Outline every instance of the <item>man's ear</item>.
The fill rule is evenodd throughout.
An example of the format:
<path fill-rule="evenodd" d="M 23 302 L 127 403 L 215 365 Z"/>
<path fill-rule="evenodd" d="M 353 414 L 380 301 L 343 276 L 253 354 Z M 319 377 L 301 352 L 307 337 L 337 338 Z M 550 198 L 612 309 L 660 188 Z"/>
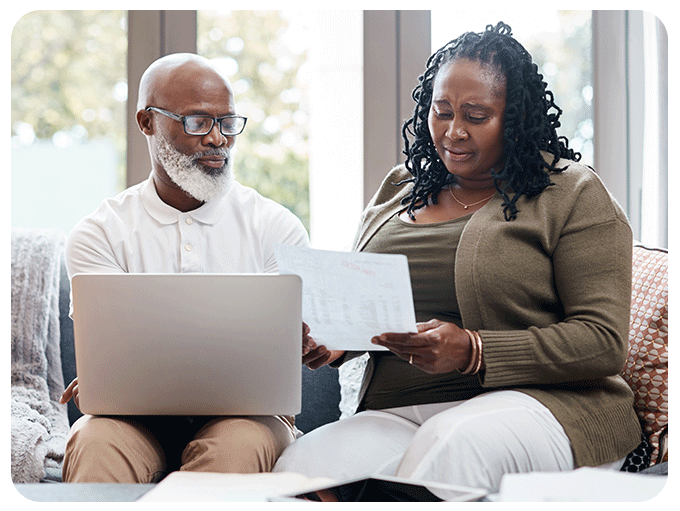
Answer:
<path fill-rule="evenodd" d="M 139 127 L 142 133 L 149 136 L 153 134 L 153 127 L 152 117 L 149 111 L 142 109 L 137 111 L 136 116 L 136 120 Z"/>

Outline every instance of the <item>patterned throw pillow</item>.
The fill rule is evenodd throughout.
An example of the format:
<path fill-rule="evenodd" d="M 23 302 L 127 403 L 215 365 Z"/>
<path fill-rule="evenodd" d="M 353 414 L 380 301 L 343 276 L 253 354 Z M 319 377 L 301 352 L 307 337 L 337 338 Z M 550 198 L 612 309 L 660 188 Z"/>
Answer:
<path fill-rule="evenodd" d="M 668 257 L 667 251 L 647 249 L 636 245 L 633 254 L 633 277 L 628 357 L 622 375 L 632 389 L 635 395 L 635 408 L 653 447 L 651 458 L 651 465 L 665 460 L 659 459 L 659 436 L 668 423 Z"/>

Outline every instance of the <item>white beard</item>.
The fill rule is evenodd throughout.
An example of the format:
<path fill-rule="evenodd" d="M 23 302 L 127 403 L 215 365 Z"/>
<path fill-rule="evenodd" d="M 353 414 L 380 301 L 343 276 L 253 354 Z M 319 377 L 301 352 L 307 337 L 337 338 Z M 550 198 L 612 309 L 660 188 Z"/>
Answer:
<path fill-rule="evenodd" d="M 158 136 L 157 156 L 165 171 L 172 181 L 187 194 L 196 199 L 203 202 L 208 202 L 224 196 L 231 188 L 234 178 L 232 158 L 229 149 L 219 148 L 206 151 L 189 156 L 178 151 L 166 137 Z M 210 155 L 222 155 L 226 157 L 226 163 L 222 168 L 218 169 L 207 168 L 196 162 L 197 158 Z"/>

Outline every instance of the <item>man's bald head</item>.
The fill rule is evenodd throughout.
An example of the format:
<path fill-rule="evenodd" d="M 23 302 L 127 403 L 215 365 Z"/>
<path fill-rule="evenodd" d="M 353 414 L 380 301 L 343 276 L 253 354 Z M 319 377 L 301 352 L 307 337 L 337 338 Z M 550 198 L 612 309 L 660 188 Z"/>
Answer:
<path fill-rule="evenodd" d="M 207 87 L 215 85 L 226 87 L 231 95 L 231 86 L 228 80 L 208 59 L 198 55 L 189 53 L 178 53 L 164 56 L 152 63 L 144 73 L 140 81 L 138 100 L 137 106 L 138 110 L 154 105 L 163 104 L 167 107 L 172 106 L 164 103 L 164 102 L 177 100 L 177 95 L 181 93 L 186 94 L 193 99 L 200 98 L 203 90 Z"/>

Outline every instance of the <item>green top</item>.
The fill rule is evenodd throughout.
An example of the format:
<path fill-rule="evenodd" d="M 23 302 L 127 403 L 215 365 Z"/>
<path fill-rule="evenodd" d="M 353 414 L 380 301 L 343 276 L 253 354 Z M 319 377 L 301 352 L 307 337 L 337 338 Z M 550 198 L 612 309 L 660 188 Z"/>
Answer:
<path fill-rule="evenodd" d="M 620 375 L 627 356 L 632 272 L 632 233 L 625 215 L 592 169 L 573 161 L 561 160 L 555 165 L 565 171 L 549 174 L 553 184 L 535 198 L 520 197 L 517 202 L 518 217 L 509 223 L 504 217 L 500 193 L 470 217 L 460 238 L 455 259 L 455 290 L 464 327 L 479 332 L 482 339 L 485 370 L 476 376 L 485 389 L 513 389 L 532 395 L 550 410 L 563 427 L 571 442 L 576 467 L 587 465 L 595 466 L 621 459 L 640 443 L 641 426 L 633 407 L 633 393 Z M 401 202 L 413 184 L 394 185 L 412 176 L 402 164 L 390 172 L 364 212 L 354 245 L 355 250 L 363 250 L 384 224 L 403 207 Z M 375 368 L 369 359 L 362 388 L 362 398 Z M 348 353 L 335 363 L 339 364 L 358 354 Z"/>
<path fill-rule="evenodd" d="M 382 227 L 363 249 L 367 252 L 402 254 L 407 256 L 417 322 L 425 322 L 433 318 L 462 325 L 455 291 L 454 274 L 455 255 L 461 234 L 471 215 L 448 221 L 426 224 L 415 224 L 403 221 L 396 213 Z M 379 409 L 435 402 L 445 402 L 467 399 L 484 392 L 477 377 L 454 372 L 445 374 L 431 375 L 409 364 L 390 352 L 374 351 L 371 355 L 375 368 L 371 382 L 364 397 L 364 407 L 368 409 Z"/>

